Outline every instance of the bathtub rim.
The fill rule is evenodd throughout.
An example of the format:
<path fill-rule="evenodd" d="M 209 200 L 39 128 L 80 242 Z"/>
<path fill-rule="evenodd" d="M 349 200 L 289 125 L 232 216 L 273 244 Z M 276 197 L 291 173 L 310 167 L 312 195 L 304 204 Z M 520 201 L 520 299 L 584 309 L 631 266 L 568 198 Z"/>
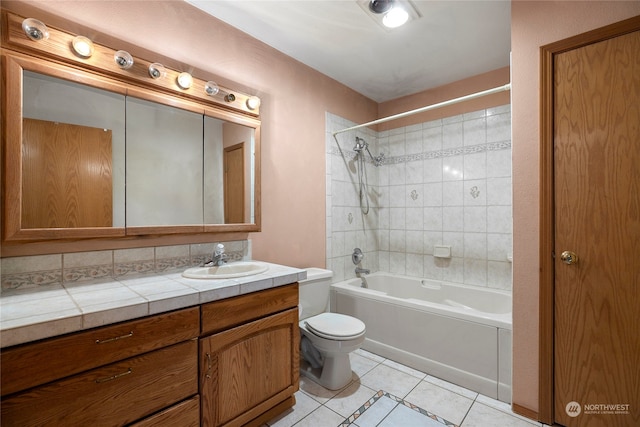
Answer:
<path fill-rule="evenodd" d="M 472 311 L 452 306 L 448 306 L 418 299 L 407 299 L 390 296 L 383 292 L 355 286 L 351 283 L 358 283 L 362 279 L 357 278 L 348 278 L 331 284 L 331 291 L 385 302 L 418 310 L 425 310 L 435 314 L 495 327 L 503 329 L 512 330 L 512 311 L 502 314 L 488 313 L 475 310 Z M 426 278 L 421 278 L 381 271 L 369 274 L 365 277 L 378 276 L 390 276 L 404 279 L 419 280 L 427 280 L 441 283 L 442 285 L 504 295 L 512 298 L 512 294 L 506 290 L 469 285 Z"/>

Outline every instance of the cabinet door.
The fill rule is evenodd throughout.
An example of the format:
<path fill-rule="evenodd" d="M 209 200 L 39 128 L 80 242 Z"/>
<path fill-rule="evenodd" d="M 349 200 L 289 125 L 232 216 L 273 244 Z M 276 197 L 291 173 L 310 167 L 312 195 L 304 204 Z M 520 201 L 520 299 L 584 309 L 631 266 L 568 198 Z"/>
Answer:
<path fill-rule="evenodd" d="M 243 425 L 287 399 L 298 389 L 299 363 L 298 348 L 299 344 L 298 313 L 297 309 L 292 309 L 201 339 L 200 344 L 201 371 L 200 376 L 201 404 L 201 422 L 203 426 L 228 426 Z"/>

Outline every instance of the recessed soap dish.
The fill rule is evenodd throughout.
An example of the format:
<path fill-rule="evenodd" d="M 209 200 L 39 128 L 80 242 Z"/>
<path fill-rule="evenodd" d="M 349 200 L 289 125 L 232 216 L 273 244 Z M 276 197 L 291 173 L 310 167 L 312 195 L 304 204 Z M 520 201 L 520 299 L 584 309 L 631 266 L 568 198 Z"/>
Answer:
<path fill-rule="evenodd" d="M 433 256 L 439 258 L 451 258 L 451 246 L 449 245 L 434 245 L 434 247 Z"/>

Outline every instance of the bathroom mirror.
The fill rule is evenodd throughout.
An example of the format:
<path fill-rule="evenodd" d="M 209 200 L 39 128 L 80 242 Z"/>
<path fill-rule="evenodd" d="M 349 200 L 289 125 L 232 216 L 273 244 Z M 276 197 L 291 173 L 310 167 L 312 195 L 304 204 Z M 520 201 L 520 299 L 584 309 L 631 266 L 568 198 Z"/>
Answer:
<path fill-rule="evenodd" d="M 156 234 L 244 231 L 259 231 L 259 152 L 260 120 L 212 107 L 206 104 L 135 86 L 109 78 L 51 62 L 3 52 L 6 100 L 3 105 L 6 127 L 4 134 L 4 240 L 35 240 Z"/>

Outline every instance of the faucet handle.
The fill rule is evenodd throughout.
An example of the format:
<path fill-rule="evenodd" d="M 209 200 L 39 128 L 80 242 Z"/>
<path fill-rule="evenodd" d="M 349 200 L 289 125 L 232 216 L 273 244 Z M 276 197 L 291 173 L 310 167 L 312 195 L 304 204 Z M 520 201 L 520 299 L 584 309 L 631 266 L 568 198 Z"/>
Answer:
<path fill-rule="evenodd" d="M 359 248 L 355 248 L 352 254 L 352 262 L 356 265 L 360 263 L 364 257 L 364 255 L 361 249 Z"/>

